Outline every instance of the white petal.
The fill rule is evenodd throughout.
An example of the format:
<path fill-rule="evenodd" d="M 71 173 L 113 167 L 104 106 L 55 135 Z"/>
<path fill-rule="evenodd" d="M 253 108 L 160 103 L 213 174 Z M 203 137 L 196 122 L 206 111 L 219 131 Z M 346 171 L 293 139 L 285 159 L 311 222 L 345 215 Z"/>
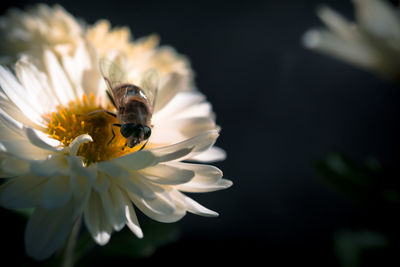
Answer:
<path fill-rule="evenodd" d="M 128 192 L 130 192 L 142 198 L 150 200 L 156 198 L 156 196 L 153 191 L 148 188 L 142 181 L 141 183 L 141 179 L 145 179 L 138 173 L 134 173 L 133 172 L 132 177 L 119 177 L 115 180 L 119 185 L 122 188 Z"/>
<path fill-rule="evenodd" d="M 228 180 L 221 179 L 223 175 L 222 171 L 216 167 L 209 165 L 193 164 L 177 162 L 175 163 L 169 163 L 172 165 L 177 165 L 183 168 L 188 168 L 192 169 L 195 173 L 195 177 L 188 183 L 176 186 L 177 189 L 188 192 L 207 192 L 219 190 L 224 189 L 231 186 L 232 182 Z"/>
<path fill-rule="evenodd" d="M 232 186 L 232 181 L 224 179 L 220 179 L 218 182 L 211 184 L 194 183 L 190 182 L 189 183 L 175 186 L 175 188 L 181 191 L 188 192 L 200 193 L 203 192 L 211 192 L 226 189 Z"/>
<path fill-rule="evenodd" d="M 49 179 L 33 175 L 25 175 L 14 178 L 1 186 L 0 204 L 4 207 L 12 209 L 21 209 L 34 207 L 38 205 L 42 200 L 43 195 L 45 186 L 48 180 Z"/>
<path fill-rule="evenodd" d="M 168 119 L 175 116 L 179 115 L 184 110 L 188 108 L 205 100 L 205 96 L 198 92 L 193 91 L 191 92 L 179 92 L 169 103 L 165 105 L 163 109 L 153 115 L 153 120 L 154 124 L 165 119 Z"/>
<path fill-rule="evenodd" d="M 219 135 L 217 130 L 209 130 L 199 135 L 176 144 L 150 150 L 156 155 L 158 156 L 158 162 L 163 162 L 175 160 L 184 160 L 188 158 L 192 158 L 197 155 L 207 150 L 213 146 L 215 142 Z M 179 156 L 172 154 L 179 151 L 186 152 Z"/>
<path fill-rule="evenodd" d="M 86 45 L 86 52 L 89 56 L 90 64 L 87 69 L 83 72 L 82 77 L 82 85 L 84 92 L 85 90 L 86 95 L 90 95 L 91 92 L 96 96 L 104 96 L 104 100 L 108 100 L 105 94 L 106 88 L 106 84 L 103 78 L 100 73 L 98 65 L 99 63 L 98 55 L 96 49 L 90 45 Z M 76 55 L 76 60 L 79 60 L 79 55 Z M 104 107 L 105 103 L 102 103 Z"/>
<path fill-rule="evenodd" d="M 181 119 L 177 121 L 180 125 L 179 129 L 185 137 L 190 138 L 199 134 L 200 134 L 205 131 L 211 130 L 216 128 L 216 126 L 214 120 L 210 118 L 206 117 L 194 117 L 196 118 L 185 119 Z"/>
<path fill-rule="evenodd" d="M 6 152 L 9 153 L 17 158 L 23 159 L 26 160 L 42 160 L 46 159 L 49 154 L 49 151 L 39 148 L 31 144 L 29 141 L 25 140 L 16 140 L 14 141 L 4 141 L 0 142 L 0 151 Z"/>
<path fill-rule="evenodd" d="M 130 173 L 126 170 L 122 168 L 118 165 L 112 162 L 108 162 L 104 161 L 105 162 L 101 162 L 97 163 L 98 169 L 99 171 L 104 173 L 108 175 L 109 177 L 118 178 L 128 178 L 130 177 Z"/>
<path fill-rule="evenodd" d="M 108 176 L 101 172 L 98 172 L 98 174 L 96 178 L 92 183 L 92 185 L 93 189 L 97 191 L 98 193 L 102 193 L 107 191 L 110 185 L 110 179 Z"/>
<path fill-rule="evenodd" d="M 30 165 L 28 161 L 17 159 L 9 156 L 6 158 L 1 160 L 1 169 L 5 172 L 10 175 L 19 176 L 28 173 L 30 169 Z"/>
<path fill-rule="evenodd" d="M 30 166 L 30 171 L 35 174 L 39 176 L 50 177 L 54 175 L 57 175 L 61 174 L 65 176 L 69 174 L 69 168 L 68 163 L 64 155 L 60 154 L 53 154 L 55 155 L 50 155 L 47 159 L 43 160 L 41 160 L 33 161 Z"/>
<path fill-rule="evenodd" d="M 308 48 L 317 50 L 326 53 L 331 56 L 336 57 L 342 60 L 362 67 L 369 68 L 373 68 L 378 62 L 375 51 L 371 50 L 372 49 L 362 42 L 348 42 L 325 30 L 309 30 L 304 34 L 303 39 L 303 44 Z"/>
<path fill-rule="evenodd" d="M 8 114 L 2 109 L 0 109 L 0 140 L 3 141 L 10 141 L 15 140 L 26 139 L 26 135 L 23 131 L 23 125 L 19 122 L 17 121 Z"/>
<path fill-rule="evenodd" d="M 400 25 L 399 14 L 398 10 L 385 1 L 379 0 L 352 0 L 356 6 L 356 12 L 357 18 L 361 25 L 368 31 L 382 38 L 396 42 L 397 46 L 400 44 Z"/>
<path fill-rule="evenodd" d="M 39 207 L 35 211 L 29 219 L 25 232 L 25 246 L 27 254 L 37 260 L 42 260 L 47 258 L 63 245 L 72 229 L 77 218 L 75 215 L 77 208 L 71 200 L 67 205 L 53 210 L 45 210 Z"/>
<path fill-rule="evenodd" d="M 200 153 L 205 151 L 211 147 L 214 143 L 219 134 L 217 130 L 211 130 L 201 134 L 197 136 L 176 144 L 159 148 L 144 150 L 136 152 L 117 158 L 116 158 L 111 161 L 128 170 L 137 170 L 156 165 L 157 163 L 170 161 L 177 160 L 183 160 L 190 157 L 193 157 Z"/>
<path fill-rule="evenodd" d="M 206 208 L 195 201 L 176 190 L 173 190 L 172 192 L 174 199 L 181 202 L 182 204 L 186 209 L 188 211 L 194 214 L 196 214 L 202 216 L 210 217 L 214 217 L 218 216 L 218 213 Z"/>
<path fill-rule="evenodd" d="M 124 196 L 125 200 L 125 209 L 126 223 L 127 225 L 134 234 L 139 238 L 143 238 L 143 233 L 140 227 L 135 211 L 132 205 L 131 200 Z"/>
<path fill-rule="evenodd" d="M 67 105 L 70 101 L 74 100 L 76 96 L 70 82 L 67 77 L 64 71 L 58 61 L 55 55 L 51 51 L 47 50 L 44 53 L 44 59 L 47 71 L 48 72 L 54 94 L 62 105 Z"/>
<path fill-rule="evenodd" d="M 26 89 L 20 85 L 16 79 L 13 74 L 2 66 L 0 66 L 0 87 L 14 103 L 24 114 L 24 115 L 35 123 L 40 125 L 42 121 L 40 112 L 30 100 L 27 96 Z"/>
<path fill-rule="evenodd" d="M 43 201 L 43 207 L 46 209 L 52 209 L 60 207 L 66 204 L 70 199 L 72 195 L 72 189 L 71 191 L 70 181 L 69 177 L 65 176 L 55 176 L 50 178 L 46 184 L 44 192 Z"/>
<path fill-rule="evenodd" d="M 318 15 L 321 19 L 329 28 L 331 30 L 334 32 L 343 39 L 346 40 L 353 40 L 358 37 L 359 33 L 356 31 L 355 26 L 354 24 L 349 22 L 342 16 L 330 8 L 325 6 L 321 6 L 317 11 Z"/>
<path fill-rule="evenodd" d="M 152 167 L 144 169 L 139 171 L 145 178 L 155 183 L 173 185 L 181 184 L 189 182 L 194 176 L 194 172 L 189 169 L 184 169 L 174 166 L 163 164 L 159 164 Z"/>
<path fill-rule="evenodd" d="M 62 55 L 63 66 L 71 81 L 73 86 L 75 95 L 80 98 L 84 94 L 84 90 L 82 87 L 82 77 L 86 70 L 90 68 L 91 64 L 90 59 L 86 50 L 85 43 L 81 42 L 76 49 L 75 56 L 71 57 L 67 54 Z"/>
<path fill-rule="evenodd" d="M 115 163 L 127 169 L 133 170 L 137 170 L 142 169 L 148 166 L 151 166 L 156 164 L 156 157 L 151 151 L 147 150 L 144 150 L 136 152 L 111 160 Z"/>
<path fill-rule="evenodd" d="M 154 111 L 155 113 L 162 109 L 176 94 L 181 88 L 181 84 L 183 80 L 181 75 L 177 73 L 171 73 L 163 78 L 160 82 L 160 89 L 156 98 L 155 106 L 154 107 Z"/>
<path fill-rule="evenodd" d="M 112 162 L 101 162 L 97 164 L 99 172 L 106 175 L 107 179 L 113 180 L 126 190 L 130 191 L 142 197 L 147 199 L 151 199 L 155 198 L 154 193 L 138 182 L 136 178 L 130 176 L 138 176 L 138 173 L 131 173 L 118 165 Z"/>
<path fill-rule="evenodd" d="M 170 162 L 172 163 L 167 163 L 168 165 L 185 169 L 189 169 L 194 171 L 195 175 L 193 179 L 187 183 L 179 185 L 174 186 L 176 189 L 187 192 L 207 192 L 219 190 L 227 188 L 231 186 L 232 182 L 221 178 L 223 175 L 221 170 L 216 167 L 209 165 L 198 164 L 194 164 L 178 162 Z"/>
<path fill-rule="evenodd" d="M 93 164 L 89 166 L 88 167 L 83 164 L 83 161 L 81 157 L 73 156 L 66 155 L 67 160 L 70 168 L 70 171 L 71 177 L 81 177 L 87 179 L 92 182 L 96 179 L 97 175 L 97 165 Z"/>
<path fill-rule="evenodd" d="M 112 230 L 112 226 L 109 223 L 106 215 L 104 209 L 101 199 L 97 192 L 92 191 L 89 199 L 84 211 L 84 215 L 85 223 L 90 233 L 94 239 L 99 245 L 103 245 L 107 244 L 110 238 Z"/>
<path fill-rule="evenodd" d="M 40 113 L 43 114 L 51 111 L 55 108 L 58 103 L 51 90 L 48 84 L 49 84 L 48 80 L 45 74 L 39 71 L 34 64 L 31 63 L 27 57 L 22 57 L 17 63 L 15 69 L 16 74 L 18 78 L 22 85 L 26 88 L 28 95 L 29 99 L 34 99 L 38 106 L 36 108 L 40 109 Z"/>
<path fill-rule="evenodd" d="M 84 177 L 80 177 L 74 176 L 76 177 L 70 177 L 70 184 L 72 192 L 72 199 L 80 205 L 79 209 L 76 209 L 74 216 L 78 216 L 82 214 L 84 207 L 85 207 L 90 195 L 91 191 L 90 183 L 89 180 Z"/>
<path fill-rule="evenodd" d="M 209 149 L 199 154 L 189 158 L 189 160 L 193 161 L 204 162 L 210 162 L 221 161 L 225 159 L 226 159 L 226 153 L 223 149 L 214 146 Z"/>
<path fill-rule="evenodd" d="M 175 119 L 193 118 L 198 117 L 208 117 L 214 120 L 215 120 L 215 114 L 213 113 L 211 104 L 208 102 L 201 102 L 186 108 L 179 113 L 174 116 Z"/>
<path fill-rule="evenodd" d="M 122 195 L 120 190 L 118 187 L 111 183 L 108 191 L 104 192 L 100 194 L 101 200 L 107 217 L 109 222 L 116 231 L 120 231 L 124 227 L 125 223 L 125 202 Z"/>
<path fill-rule="evenodd" d="M 11 117 L 14 122 L 13 123 L 13 124 L 17 124 L 19 129 L 22 129 L 22 125 L 24 125 L 37 129 L 41 130 L 44 129 L 45 125 L 34 122 L 27 117 L 14 103 L 7 99 L 8 100 L 2 99 L 0 99 L 0 113 L 3 118 L 6 114 L 7 120 L 10 120 Z"/>
<path fill-rule="evenodd" d="M 196 117 L 194 118 L 188 118 L 172 120 L 165 121 L 161 123 L 155 124 L 151 137 L 150 142 L 155 143 L 168 143 L 179 142 L 189 138 L 191 138 L 204 132 L 209 130 L 216 129 L 216 126 L 214 120 L 208 117 Z"/>
<path fill-rule="evenodd" d="M 32 144 L 40 148 L 51 151 L 55 152 L 61 150 L 59 147 L 61 147 L 61 143 L 57 140 L 53 139 L 49 137 L 45 134 L 32 128 L 29 128 L 25 127 L 24 129 L 27 136 L 27 137 Z"/>

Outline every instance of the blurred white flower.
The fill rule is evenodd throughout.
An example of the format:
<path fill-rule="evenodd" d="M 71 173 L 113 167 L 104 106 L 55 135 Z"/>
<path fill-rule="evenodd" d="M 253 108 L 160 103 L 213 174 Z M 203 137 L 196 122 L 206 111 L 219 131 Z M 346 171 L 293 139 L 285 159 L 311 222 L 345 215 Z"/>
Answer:
<path fill-rule="evenodd" d="M 7 13 L 7 15 L 0 18 L 0 30 L 2 38 L 0 45 L 2 53 L 9 58 L 13 59 L 21 53 L 29 53 L 33 55 L 38 56 L 42 53 L 43 49 L 50 49 L 65 53 L 73 53 L 79 42 L 80 43 L 84 34 L 84 28 L 76 21 L 74 17 L 67 12 L 60 6 L 56 5 L 52 8 L 43 4 L 39 4 L 29 8 L 25 11 L 17 9 L 10 9 Z M 5 62 L 4 57 L 1 61 Z"/>
<path fill-rule="evenodd" d="M 159 46 L 159 39 L 158 35 L 152 35 L 132 41 L 132 36 L 129 27 L 111 28 L 109 21 L 101 20 L 93 25 L 88 25 L 83 21 L 77 21 L 73 16 L 57 4 L 52 7 L 42 4 L 38 4 L 25 10 L 11 9 L 7 12 L 6 16 L 0 17 L 0 34 L 3 38 L 0 44 L 0 63 L 11 63 L 22 54 L 27 54 L 35 58 L 41 58 L 44 51 L 50 49 L 57 57 L 74 55 L 82 41 L 87 41 L 96 51 L 98 58 L 109 58 L 126 67 L 128 77 L 136 76 L 150 68 L 154 68 L 162 76 L 174 72 L 182 75 L 187 84 L 183 90 L 193 90 L 193 72 L 187 58 L 179 54 L 170 46 Z M 39 61 L 35 63 L 40 70 L 44 68 Z M 69 62 L 61 62 L 65 65 Z"/>
<path fill-rule="evenodd" d="M 144 67 L 129 77 L 139 83 L 147 83 L 143 71 L 147 68 L 155 68 L 161 75 L 158 93 L 152 119 L 152 134 L 145 149 L 138 152 L 138 147 L 122 149 L 126 140 L 118 131 L 112 142 L 108 144 L 112 136 L 110 125 L 117 122 L 115 118 L 102 113 L 87 117 L 90 112 L 103 109 L 112 110 L 112 106 L 105 96 L 105 83 L 98 70 L 99 57 L 105 56 L 119 61 L 127 71 L 131 67 L 131 54 L 123 49 L 108 53 L 105 47 L 97 47 L 91 37 L 83 37 L 71 46 L 67 53 L 54 48 L 58 45 L 41 40 L 35 44 L 43 49 L 38 53 L 26 52 L 15 65 L 15 73 L 0 65 L 0 167 L 2 176 L 10 179 L 0 187 L 0 206 L 13 209 L 36 208 L 26 227 L 25 244 L 27 254 L 37 259 L 46 259 L 63 244 L 78 218 L 83 215 L 86 226 L 97 243 L 103 245 L 108 242 L 113 230 L 120 231 L 126 224 L 140 239 L 143 235 L 136 216 L 134 206 L 152 219 L 162 222 L 175 222 L 189 212 L 204 216 L 217 216 L 218 214 L 200 205 L 181 192 L 208 192 L 228 188 L 233 183 L 222 178 L 222 172 L 214 166 L 185 161 L 204 162 L 225 159 L 225 151 L 213 146 L 220 130 L 215 123 L 211 106 L 202 94 L 188 87 L 190 72 L 184 73 L 180 67 L 167 70 L 158 68 L 156 63 L 146 64 L 146 60 L 142 59 Z M 41 36 L 45 39 L 53 34 L 52 27 L 48 27 L 48 36 Z M 152 51 L 151 59 L 156 62 L 157 52 Z M 59 36 L 59 40 L 69 40 L 69 36 Z M 67 21 L 75 25 L 69 14 Z M 27 32 L 36 32 L 27 26 Z M 23 15 L 15 20 L 24 19 Z M 63 9 L 56 7 L 53 11 Z M 47 7 L 39 6 L 48 11 Z M 72 31 L 62 33 L 67 35 Z"/>
<path fill-rule="evenodd" d="M 385 77 L 398 79 L 400 76 L 400 16 L 399 9 L 386 1 L 380 0 L 353 0 L 356 10 L 356 23 L 350 22 L 340 15 L 328 7 L 322 7 L 318 9 L 318 15 L 329 29 L 314 29 L 307 31 L 303 37 L 303 44 L 307 47 L 327 54 L 363 68 L 377 73 Z"/>

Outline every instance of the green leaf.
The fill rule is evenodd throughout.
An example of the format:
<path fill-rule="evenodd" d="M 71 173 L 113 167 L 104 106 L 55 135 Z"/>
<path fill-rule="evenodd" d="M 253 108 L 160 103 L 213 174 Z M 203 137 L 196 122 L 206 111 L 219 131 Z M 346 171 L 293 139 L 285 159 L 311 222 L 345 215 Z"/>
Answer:
<path fill-rule="evenodd" d="M 349 158 L 339 153 L 330 153 L 324 160 L 316 162 L 314 166 L 318 174 L 322 177 L 329 183 L 341 191 L 357 199 L 363 199 L 368 197 L 369 189 L 373 182 L 374 173 L 367 167 L 358 165 Z"/>

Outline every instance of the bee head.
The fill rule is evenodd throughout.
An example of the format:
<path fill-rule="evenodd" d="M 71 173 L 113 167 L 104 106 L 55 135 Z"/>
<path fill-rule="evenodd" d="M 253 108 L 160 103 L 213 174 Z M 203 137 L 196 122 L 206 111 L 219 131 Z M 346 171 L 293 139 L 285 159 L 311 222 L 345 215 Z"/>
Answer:
<path fill-rule="evenodd" d="M 133 135 L 134 136 L 139 135 L 141 130 L 140 131 L 139 125 L 137 125 L 133 123 L 129 123 L 121 125 L 120 130 L 121 134 L 126 138 L 127 138 Z"/>
<path fill-rule="evenodd" d="M 132 123 L 129 123 L 121 125 L 120 130 L 121 134 L 127 139 L 128 146 L 132 148 L 133 147 L 140 143 L 141 141 L 146 140 L 150 137 L 151 133 L 151 131 L 150 127 L 146 126 L 144 126 Z"/>

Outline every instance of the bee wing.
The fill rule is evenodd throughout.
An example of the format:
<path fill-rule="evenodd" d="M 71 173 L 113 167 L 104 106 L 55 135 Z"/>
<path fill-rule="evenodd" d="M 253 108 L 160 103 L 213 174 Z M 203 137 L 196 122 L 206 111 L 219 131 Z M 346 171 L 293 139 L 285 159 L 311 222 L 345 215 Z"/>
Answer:
<path fill-rule="evenodd" d="M 159 78 L 158 74 L 154 69 L 150 69 L 145 72 L 140 83 L 140 87 L 143 91 L 152 107 L 153 109 L 156 99 L 158 90 Z"/>
<path fill-rule="evenodd" d="M 102 59 L 99 61 L 99 65 L 100 71 L 107 84 L 108 89 L 107 91 L 107 95 L 111 98 L 111 100 L 115 106 L 114 92 L 114 88 L 117 88 L 118 85 L 122 84 L 125 79 L 125 74 L 121 67 L 119 67 L 116 63 L 106 59 Z"/>

